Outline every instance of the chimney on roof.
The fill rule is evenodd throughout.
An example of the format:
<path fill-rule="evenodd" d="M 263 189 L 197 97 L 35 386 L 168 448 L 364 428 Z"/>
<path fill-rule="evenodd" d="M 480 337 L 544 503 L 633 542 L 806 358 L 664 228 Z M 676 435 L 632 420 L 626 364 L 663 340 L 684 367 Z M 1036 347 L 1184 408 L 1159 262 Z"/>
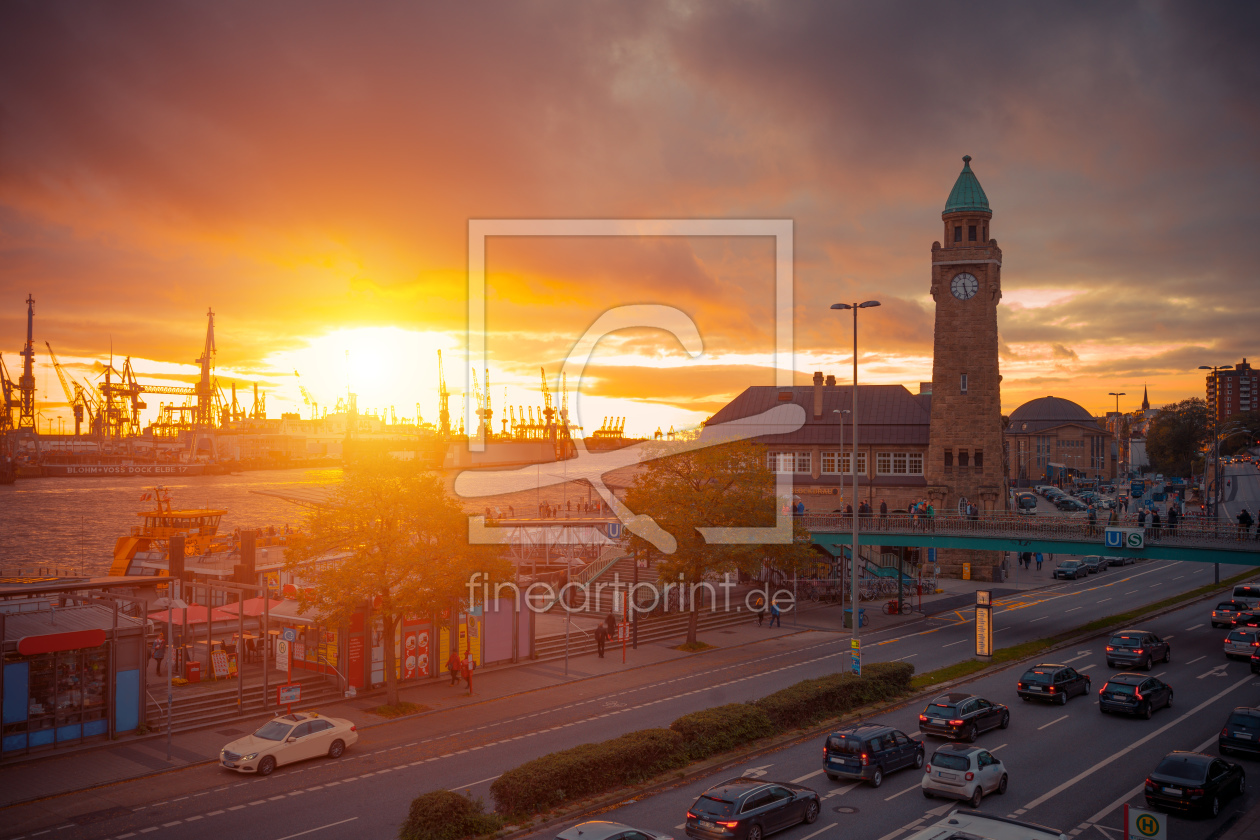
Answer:
<path fill-rule="evenodd" d="M 919 395 L 932 395 L 932 382 L 923 382 L 921 381 L 919 385 Z"/>
<path fill-rule="evenodd" d="M 814 393 L 813 406 L 813 417 L 817 419 L 822 417 L 822 410 L 823 396 L 822 392 L 824 380 L 823 372 L 815 372 L 813 378 Z"/>
<path fill-rule="evenodd" d="M 836 387 L 836 377 L 833 375 L 827 375 L 825 382 L 826 386 L 831 387 Z"/>

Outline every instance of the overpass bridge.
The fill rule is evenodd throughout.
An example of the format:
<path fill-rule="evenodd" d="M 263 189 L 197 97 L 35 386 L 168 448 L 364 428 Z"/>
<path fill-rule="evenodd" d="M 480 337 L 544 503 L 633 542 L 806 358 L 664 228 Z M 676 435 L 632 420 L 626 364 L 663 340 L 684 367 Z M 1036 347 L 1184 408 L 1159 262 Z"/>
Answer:
<path fill-rule="evenodd" d="M 1117 527 L 1102 521 L 1092 528 L 1084 517 L 1047 517 L 1001 513 L 979 515 L 975 518 L 953 515 L 926 517 L 893 512 L 884 517 L 876 514 L 859 516 L 859 546 L 917 547 L 1112 556 L 1260 566 L 1260 540 L 1253 535 L 1240 539 L 1236 525 L 1195 519 L 1181 521 L 1175 529 L 1146 527 L 1140 528 L 1133 517 L 1125 517 Z M 812 542 L 835 557 L 852 545 L 853 515 L 809 513 L 800 516 Z M 1118 546 L 1105 544 L 1105 531 L 1119 527 L 1126 539 Z M 1141 539 L 1128 539 L 1130 533 L 1140 534 Z"/>

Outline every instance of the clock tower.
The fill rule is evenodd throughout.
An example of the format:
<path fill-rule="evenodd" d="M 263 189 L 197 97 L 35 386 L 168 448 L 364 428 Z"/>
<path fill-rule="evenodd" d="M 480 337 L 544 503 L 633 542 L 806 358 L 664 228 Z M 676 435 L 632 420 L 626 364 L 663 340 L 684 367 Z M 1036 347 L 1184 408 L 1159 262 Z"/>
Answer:
<path fill-rule="evenodd" d="M 990 231 L 992 215 L 988 200 L 970 166 L 970 156 L 963 156 L 964 165 L 950 193 L 943 212 L 944 238 L 932 244 L 931 293 L 936 306 L 929 450 L 925 465 L 928 494 L 939 513 L 955 513 L 964 498 L 982 511 L 1004 510 L 1005 504 L 998 348 L 997 307 L 1002 295 L 1000 277 L 1002 253 Z M 991 565 L 994 560 L 962 559 L 955 562 L 973 562 L 973 575 L 988 577 L 974 564 Z M 990 557 L 994 552 L 975 552 Z"/>

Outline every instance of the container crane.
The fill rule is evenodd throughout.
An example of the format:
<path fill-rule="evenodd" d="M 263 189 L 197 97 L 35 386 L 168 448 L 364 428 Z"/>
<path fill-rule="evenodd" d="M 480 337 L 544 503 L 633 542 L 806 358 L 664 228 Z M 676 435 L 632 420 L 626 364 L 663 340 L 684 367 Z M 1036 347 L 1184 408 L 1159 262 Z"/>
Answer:
<path fill-rule="evenodd" d="M 21 401 L 13 395 L 17 389 L 15 383 L 11 380 L 0 356 L 0 431 L 8 431 L 14 429 L 13 416 L 13 409 L 19 407 Z"/>
<path fill-rule="evenodd" d="M 35 390 L 35 379 L 33 371 L 34 350 L 33 343 L 33 296 L 28 293 L 28 312 L 26 344 L 20 354 L 23 358 L 23 372 L 18 383 L 19 399 L 20 397 L 18 429 L 26 428 L 36 429 Z"/>
<path fill-rule="evenodd" d="M 67 375 L 50 345 L 47 341 L 45 342 L 51 360 L 73 413 L 75 424 L 75 436 L 80 436 L 83 421 L 86 417 L 90 430 L 95 426 L 94 408 L 96 404 L 88 397 L 89 392 Z"/>

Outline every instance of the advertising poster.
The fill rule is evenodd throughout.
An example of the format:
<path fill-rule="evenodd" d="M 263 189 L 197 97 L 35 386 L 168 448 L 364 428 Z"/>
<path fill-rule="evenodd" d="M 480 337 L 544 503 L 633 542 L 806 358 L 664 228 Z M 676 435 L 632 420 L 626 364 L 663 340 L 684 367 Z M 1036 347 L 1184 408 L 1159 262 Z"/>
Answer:
<path fill-rule="evenodd" d="M 360 635 L 352 635 L 348 642 L 348 658 L 349 662 L 347 671 L 351 684 L 357 688 L 362 688 L 363 657 L 364 651 L 364 638 Z"/>
<path fill-rule="evenodd" d="M 211 652 L 211 665 L 213 674 L 216 679 L 228 677 L 228 658 L 226 652 L 219 650 Z"/>

